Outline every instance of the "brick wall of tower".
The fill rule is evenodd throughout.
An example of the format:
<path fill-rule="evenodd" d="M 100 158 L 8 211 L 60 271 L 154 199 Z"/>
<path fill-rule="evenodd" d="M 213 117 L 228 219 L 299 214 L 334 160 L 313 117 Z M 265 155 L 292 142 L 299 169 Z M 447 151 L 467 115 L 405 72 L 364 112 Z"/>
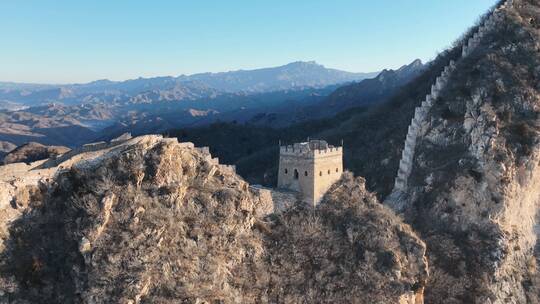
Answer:
<path fill-rule="evenodd" d="M 302 193 L 302 199 L 307 202 L 312 202 L 314 195 L 314 184 L 313 180 L 314 164 L 314 160 L 307 157 L 301 154 L 280 154 L 278 181 L 278 188 L 288 189 Z"/>
<path fill-rule="evenodd" d="M 317 154 L 317 152 L 315 156 L 314 169 L 315 173 L 314 178 L 314 194 L 313 201 L 315 205 L 319 202 L 331 186 L 341 178 L 343 171 L 342 151 L 341 148 L 335 148 L 338 149 L 337 153 L 329 153 Z"/>

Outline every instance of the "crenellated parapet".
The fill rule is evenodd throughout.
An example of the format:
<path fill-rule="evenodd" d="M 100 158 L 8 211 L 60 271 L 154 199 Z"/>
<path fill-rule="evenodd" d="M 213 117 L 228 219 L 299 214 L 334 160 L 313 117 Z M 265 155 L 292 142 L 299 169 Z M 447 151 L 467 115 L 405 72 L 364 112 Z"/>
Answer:
<path fill-rule="evenodd" d="M 209 147 L 204 147 L 196 148 L 194 144 L 190 142 L 179 142 L 177 138 L 165 138 L 161 135 L 146 135 L 133 138 L 125 134 L 120 138 L 114 139 L 109 142 L 102 141 L 86 144 L 61 155 L 55 158 L 51 158 L 37 161 L 30 163 L 16 163 L 0 166 L 0 182 L 11 181 L 17 176 L 24 176 L 27 181 L 32 179 L 39 180 L 52 175 L 52 173 L 62 170 L 70 168 L 75 164 L 81 168 L 96 159 L 106 154 L 121 151 L 127 146 L 138 144 L 143 144 L 147 146 L 162 143 L 188 149 L 197 149 L 204 160 L 208 162 L 211 166 L 218 168 L 222 172 L 228 174 L 236 174 L 236 167 L 233 165 L 219 164 L 219 158 L 211 156 Z"/>
<path fill-rule="evenodd" d="M 487 33 L 491 31 L 495 28 L 496 24 L 504 18 L 504 10 L 513 7 L 513 0 L 508 0 L 496 9 L 484 22 L 473 35 L 473 36 L 468 39 L 463 47 L 462 52 L 462 57 L 466 57 L 479 45 L 481 41 Z"/>
<path fill-rule="evenodd" d="M 113 139 L 109 142 L 101 141 L 92 143 L 84 144 L 83 146 L 75 148 L 66 153 L 63 154 L 54 159 L 49 159 L 46 163 L 46 165 L 51 166 L 56 166 L 78 154 L 85 153 L 95 152 L 100 150 L 109 149 L 122 144 L 132 139 L 131 133 L 125 133 L 118 138 Z"/>
<path fill-rule="evenodd" d="M 313 158 L 330 156 L 341 155 L 343 152 L 342 147 L 338 147 L 330 146 L 323 148 L 316 148 L 312 149 L 304 147 L 291 145 L 287 146 L 280 146 L 280 155 L 284 155 L 302 157 Z"/>
<path fill-rule="evenodd" d="M 450 78 L 451 73 L 453 72 L 456 66 L 455 61 L 450 61 L 449 65 L 445 67 L 443 71 L 432 86 L 431 91 L 421 103 L 421 105 L 415 108 L 414 115 L 409 126 L 403 149 L 396 180 L 395 179 L 394 191 L 405 191 L 406 189 L 408 178 L 412 169 L 413 160 L 415 151 L 416 142 L 422 127 L 426 120 L 429 112 L 432 106 L 439 96 L 440 92 L 446 85 Z"/>

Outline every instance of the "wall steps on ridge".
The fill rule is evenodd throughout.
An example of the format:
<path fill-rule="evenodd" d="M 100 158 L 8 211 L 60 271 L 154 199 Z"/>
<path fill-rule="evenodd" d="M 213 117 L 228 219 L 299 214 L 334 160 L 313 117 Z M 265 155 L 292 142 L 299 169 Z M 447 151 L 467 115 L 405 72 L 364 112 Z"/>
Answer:
<path fill-rule="evenodd" d="M 402 156 L 399 163 L 399 168 L 392 193 L 387 197 L 384 203 L 388 205 L 400 213 L 406 204 L 408 179 L 412 170 L 416 144 L 416 140 L 420 133 L 423 124 L 425 123 L 432 106 L 439 96 L 441 90 L 445 88 L 449 80 L 452 73 L 456 67 L 456 62 L 452 60 L 445 66 L 440 76 L 436 78 L 435 82 L 431 87 L 431 91 L 421 103 L 421 105 L 415 108 L 414 115 L 409 126 L 402 153 Z M 480 42 L 489 31 L 493 30 L 498 21 L 504 17 L 501 11 L 513 6 L 513 0 L 507 0 L 492 13 L 477 30 L 466 42 L 463 46 L 460 60 L 470 55 L 475 48 L 479 46 Z"/>

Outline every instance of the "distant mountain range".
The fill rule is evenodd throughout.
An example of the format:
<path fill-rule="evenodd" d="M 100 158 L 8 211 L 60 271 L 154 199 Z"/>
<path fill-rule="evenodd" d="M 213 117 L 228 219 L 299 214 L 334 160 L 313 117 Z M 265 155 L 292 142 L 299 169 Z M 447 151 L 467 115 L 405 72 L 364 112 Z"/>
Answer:
<path fill-rule="evenodd" d="M 352 107 L 376 103 L 390 95 L 399 87 L 416 76 L 423 67 L 422 63 L 418 60 L 395 71 L 385 70 L 381 73 L 353 73 L 327 68 L 314 62 L 295 62 L 283 66 L 253 70 L 197 74 L 188 76 L 144 78 L 121 81 L 100 80 L 82 84 L 53 85 L 37 84 L 0 83 L 0 118 L 0 140 L 18 145 L 33 141 L 45 144 L 73 147 L 91 141 L 111 138 L 125 132 L 137 134 L 165 132 L 170 129 L 201 126 L 220 121 L 250 122 L 254 124 L 276 127 L 316 118 L 327 117 Z"/>
<path fill-rule="evenodd" d="M 195 81 L 204 83 L 213 88 L 227 92 L 262 92 L 288 90 L 296 88 L 314 87 L 319 88 L 340 83 L 356 81 L 376 76 L 379 72 L 371 73 L 352 73 L 334 69 L 329 69 L 313 61 L 307 62 L 298 61 L 279 67 L 252 70 L 217 73 L 209 73 L 197 74 L 189 76 L 181 76 L 177 78 L 186 81 Z"/>
<path fill-rule="evenodd" d="M 320 100 L 307 105 L 303 104 L 287 105 L 283 107 L 271 109 L 271 112 L 259 113 L 250 120 L 249 123 L 260 125 L 267 125 L 275 127 L 281 127 L 300 122 L 310 120 L 332 116 L 336 114 L 351 108 L 367 106 L 382 102 L 395 94 L 397 90 L 420 75 L 427 67 L 418 59 L 396 70 L 384 70 L 374 78 L 362 80 L 362 81 L 341 86 Z"/>
<path fill-rule="evenodd" d="M 82 84 L 70 84 L 62 85 L 11 83 L 0 82 L 0 108 L 15 109 L 49 103 L 73 104 L 103 102 L 127 102 L 140 103 L 162 101 L 176 101 L 215 97 L 221 93 L 264 93 L 273 91 L 294 90 L 309 88 L 320 88 L 331 85 L 361 80 L 375 76 L 379 73 L 353 73 L 327 68 L 314 62 L 304 62 L 300 61 L 277 67 L 252 70 L 243 70 L 219 73 L 207 73 L 169 77 L 141 78 L 123 81 L 100 80 Z"/>

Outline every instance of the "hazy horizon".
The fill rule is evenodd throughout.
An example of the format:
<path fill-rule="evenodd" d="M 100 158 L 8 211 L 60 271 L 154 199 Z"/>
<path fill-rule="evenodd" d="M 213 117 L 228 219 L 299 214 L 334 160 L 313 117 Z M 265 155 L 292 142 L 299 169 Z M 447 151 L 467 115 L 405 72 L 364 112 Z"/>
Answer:
<path fill-rule="evenodd" d="M 416 1 L 414 6 L 406 0 L 373 2 L 344 0 L 331 3 L 323 1 L 276 1 L 269 3 L 214 2 L 207 0 L 194 3 L 161 0 L 156 3 L 95 1 L 87 3 L 29 1 L 14 3 L 0 3 L 0 26 L 5 29 L 4 45 L 0 51 L 0 82 L 56 84 L 83 83 L 104 79 L 119 81 L 130 79 L 255 69 L 280 66 L 297 61 L 314 61 L 326 67 L 351 72 L 369 73 L 386 69 L 395 69 L 418 58 L 425 62 L 434 58 L 438 52 L 444 50 L 494 4 L 495 0 L 436 2 L 425 0 Z"/>
<path fill-rule="evenodd" d="M 350 71 L 342 70 L 331 67 L 329 67 L 322 63 L 311 60 L 298 60 L 296 61 L 290 62 L 278 65 L 277 66 L 259 67 L 252 69 L 239 69 L 224 71 L 204 72 L 189 74 L 165 75 L 160 75 L 145 77 L 140 76 L 138 77 L 123 79 L 112 79 L 108 78 L 96 79 L 88 81 L 80 82 L 20 82 L 0 79 L 0 83 L 30 84 L 31 85 L 57 85 L 82 84 L 99 81 L 105 81 L 120 82 L 138 79 L 145 79 L 165 77 L 170 77 L 191 76 L 201 74 L 208 74 L 206 73 L 216 74 L 233 72 L 244 71 L 251 71 L 263 69 L 276 68 L 282 67 L 299 62 L 308 63 L 312 62 L 325 67 L 325 68 L 339 70 L 345 72 L 355 73 L 360 74 L 369 74 L 378 73 L 383 70 L 373 71 Z M 413 62 L 413 61 L 400 65 L 407 65 Z"/>

